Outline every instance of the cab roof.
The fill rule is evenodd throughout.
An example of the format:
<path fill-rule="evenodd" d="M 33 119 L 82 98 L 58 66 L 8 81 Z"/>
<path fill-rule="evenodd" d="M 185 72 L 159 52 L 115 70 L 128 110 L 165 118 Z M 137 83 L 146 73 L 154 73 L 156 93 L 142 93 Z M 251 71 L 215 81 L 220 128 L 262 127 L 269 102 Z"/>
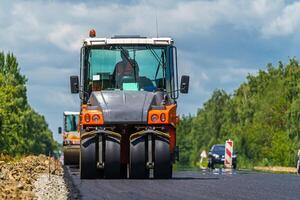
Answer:
<path fill-rule="evenodd" d="M 79 115 L 79 112 L 69 111 L 64 111 L 63 114 L 66 115 Z"/>
<path fill-rule="evenodd" d="M 145 44 L 152 45 L 164 45 L 168 46 L 169 45 L 173 45 L 174 41 L 169 37 L 149 38 L 137 36 L 115 36 L 111 38 L 101 38 L 93 37 L 87 38 L 85 39 L 83 44 L 84 46 L 103 45 L 108 45 L 117 44 L 121 45 L 125 44 L 126 45 L 141 45 Z"/>

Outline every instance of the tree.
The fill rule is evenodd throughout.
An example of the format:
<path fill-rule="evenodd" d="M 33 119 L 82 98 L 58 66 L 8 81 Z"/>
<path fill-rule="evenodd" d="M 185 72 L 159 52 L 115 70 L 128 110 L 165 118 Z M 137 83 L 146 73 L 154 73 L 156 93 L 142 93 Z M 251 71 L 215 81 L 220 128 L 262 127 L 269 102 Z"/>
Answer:
<path fill-rule="evenodd" d="M 238 149 L 240 157 L 254 164 L 295 166 L 295 162 L 294 158 L 296 150 L 300 147 L 300 90 L 300 69 L 299 62 L 292 58 L 286 66 L 280 61 L 277 67 L 268 64 L 265 71 L 261 70 L 255 75 L 248 75 L 246 82 L 241 84 L 239 88 L 231 95 L 226 94 L 223 90 L 215 90 L 209 100 L 203 104 L 203 108 L 199 109 L 197 115 L 189 118 L 190 123 L 184 121 L 179 126 L 178 131 L 179 139 L 185 144 L 192 144 L 187 148 L 183 148 L 182 155 L 190 155 L 189 159 L 185 159 L 179 163 L 189 162 L 190 165 L 194 165 L 198 161 L 200 151 L 204 149 L 208 150 L 213 144 L 220 143 L 224 143 L 226 139 L 230 138 L 234 140 L 236 149 Z M 185 130 L 189 130 L 187 134 Z M 191 127 L 187 128 L 188 124 Z"/>
<path fill-rule="evenodd" d="M 56 143 L 53 139 L 51 131 L 49 129 L 44 117 L 35 112 L 30 106 L 27 100 L 26 91 L 26 77 L 20 73 L 17 61 L 13 54 L 8 54 L 0 53 L 0 152 L 2 153 L 14 155 L 21 154 L 36 154 L 43 153 L 45 154 L 51 152 L 56 147 Z"/>

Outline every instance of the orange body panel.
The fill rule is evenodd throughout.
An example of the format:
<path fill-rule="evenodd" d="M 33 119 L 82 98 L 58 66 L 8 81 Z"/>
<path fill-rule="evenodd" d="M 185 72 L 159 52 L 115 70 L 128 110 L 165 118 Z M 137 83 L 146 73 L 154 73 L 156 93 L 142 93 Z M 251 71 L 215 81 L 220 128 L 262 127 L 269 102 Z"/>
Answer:
<path fill-rule="evenodd" d="M 176 126 L 178 123 L 179 119 L 177 115 L 176 114 L 176 104 L 174 104 L 166 106 L 166 109 L 162 110 L 150 110 L 148 114 L 148 124 L 151 125 L 168 125 L 169 129 L 168 130 L 170 137 L 170 142 L 169 144 L 170 152 L 173 153 L 176 145 Z M 152 118 L 153 115 L 157 115 L 158 117 L 156 121 L 153 121 Z M 165 120 L 163 120 L 162 121 L 161 116 L 163 113 L 165 116 Z"/>
<path fill-rule="evenodd" d="M 166 124 L 170 124 L 175 127 L 177 123 L 176 124 L 177 119 L 176 112 L 176 104 L 171 104 L 173 105 L 168 105 L 167 104 L 166 109 L 162 110 L 150 110 L 148 114 L 148 124 L 151 125 Z M 151 121 L 153 120 L 151 119 L 153 115 L 157 115 L 158 117 L 159 118 L 155 121 Z M 164 114 L 165 114 L 165 119 L 163 122 L 161 119 L 161 115 Z"/>
<path fill-rule="evenodd" d="M 63 140 L 66 141 L 70 142 L 68 143 L 71 144 L 80 144 L 80 141 L 79 132 L 64 132 L 63 136 Z"/>
<path fill-rule="evenodd" d="M 103 113 L 101 111 L 97 110 L 87 110 L 87 106 L 85 105 L 83 105 L 81 110 L 80 117 L 80 125 L 102 125 L 104 124 Z M 98 116 L 98 120 L 94 120 L 95 115 L 96 116 Z M 89 120 L 87 120 L 88 117 L 86 116 L 89 116 Z"/>

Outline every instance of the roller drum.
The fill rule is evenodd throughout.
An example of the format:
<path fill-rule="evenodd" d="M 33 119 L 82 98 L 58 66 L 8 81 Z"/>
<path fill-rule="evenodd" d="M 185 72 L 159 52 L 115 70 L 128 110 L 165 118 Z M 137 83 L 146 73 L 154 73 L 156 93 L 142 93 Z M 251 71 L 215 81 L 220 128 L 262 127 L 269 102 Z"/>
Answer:
<path fill-rule="evenodd" d="M 79 163 L 80 146 L 81 145 L 73 145 L 71 146 L 64 146 L 63 150 L 64 156 L 64 165 L 78 165 Z"/>

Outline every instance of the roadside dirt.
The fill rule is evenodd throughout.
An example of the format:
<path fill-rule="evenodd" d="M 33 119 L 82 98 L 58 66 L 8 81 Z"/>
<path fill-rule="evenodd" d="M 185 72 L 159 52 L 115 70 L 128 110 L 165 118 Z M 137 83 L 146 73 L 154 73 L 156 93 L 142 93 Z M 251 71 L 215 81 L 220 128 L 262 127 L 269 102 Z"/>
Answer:
<path fill-rule="evenodd" d="M 34 191 L 34 185 L 37 179 L 41 177 L 44 174 L 50 174 L 63 177 L 62 176 L 63 171 L 60 163 L 43 155 L 37 156 L 29 156 L 16 160 L 13 159 L 9 161 L 6 158 L 0 157 L 0 199 L 38 199 Z M 49 166 L 49 161 L 50 163 L 50 169 Z"/>
<path fill-rule="evenodd" d="M 261 171 L 275 172 L 276 174 L 276 172 L 279 173 L 297 173 L 297 169 L 292 167 L 283 167 L 277 166 L 269 167 L 258 166 L 254 167 L 254 170 Z"/>

